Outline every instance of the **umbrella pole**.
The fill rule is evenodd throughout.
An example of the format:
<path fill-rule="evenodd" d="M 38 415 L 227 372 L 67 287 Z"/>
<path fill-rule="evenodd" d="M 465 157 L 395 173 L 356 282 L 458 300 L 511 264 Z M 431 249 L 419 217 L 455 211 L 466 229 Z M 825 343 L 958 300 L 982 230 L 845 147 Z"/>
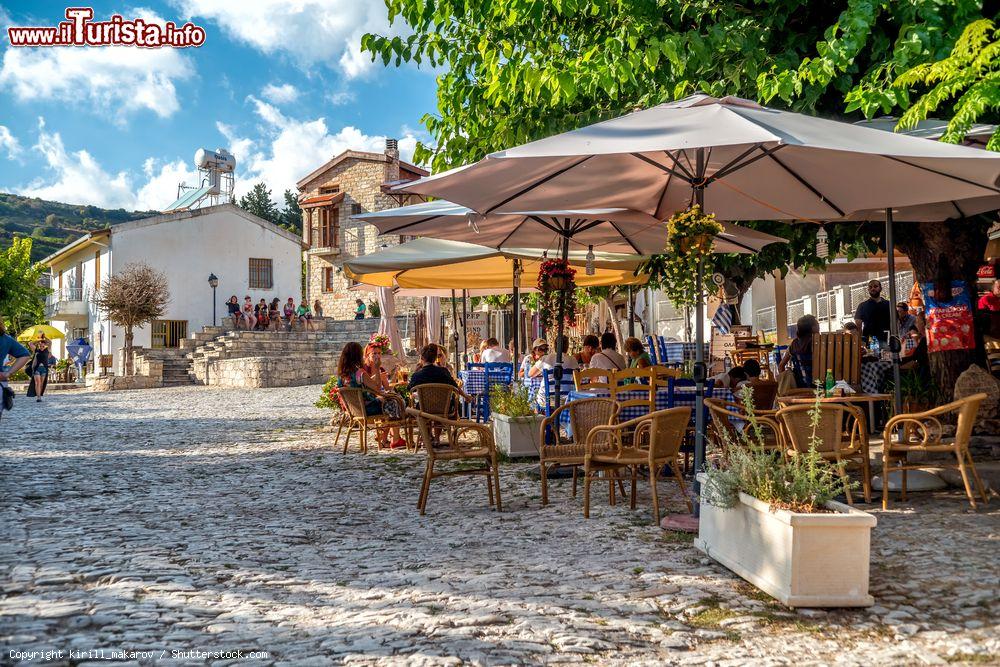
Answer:
<path fill-rule="evenodd" d="M 694 491 L 696 498 L 694 505 L 694 516 L 698 517 L 700 512 L 700 484 L 698 474 L 704 466 L 705 442 L 704 404 L 706 373 L 704 357 L 704 302 L 702 292 L 702 278 L 703 268 L 700 260 L 696 273 L 695 290 L 696 302 L 695 325 L 695 362 L 693 372 L 696 388 L 695 410 Z M 696 158 L 696 172 L 699 176 L 703 175 L 705 167 L 704 150 L 698 148 Z M 704 186 L 694 187 L 695 202 L 704 210 Z"/>
<path fill-rule="evenodd" d="M 885 233 L 886 237 L 886 248 L 889 279 L 890 319 L 890 337 L 889 344 L 891 355 L 894 390 L 894 414 L 902 414 L 901 376 L 900 369 L 900 353 L 901 347 L 899 325 L 896 310 L 897 297 L 894 255 L 893 220 L 891 209 L 887 208 L 886 213 Z"/>
<path fill-rule="evenodd" d="M 626 310 L 628 322 L 627 329 L 629 337 L 635 337 L 634 311 L 633 290 L 631 285 L 627 285 L 627 306 Z"/>
<path fill-rule="evenodd" d="M 556 350 L 556 362 L 554 370 L 555 385 L 554 392 L 554 401 L 555 409 L 559 409 L 561 402 L 561 393 L 563 373 L 563 352 L 562 343 L 565 337 L 565 302 L 567 289 L 560 290 L 558 309 L 557 337 L 555 342 Z M 564 235 L 562 241 L 562 251 L 561 255 L 563 262 L 568 261 L 568 251 L 569 240 L 568 231 L 569 223 L 567 220 L 567 235 Z"/>
<path fill-rule="evenodd" d="M 460 362 L 458 344 L 459 339 L 457 317 L 457 307 L 456 294 L 454 288 L 451 291 L 453 329 L 453 335 L 455 372 L 457 373 L 460 367 Z"/>
<path fill-rule="evenodd" d="M 468 368 L 469 361 L 468 344 L 468 335 L 467 331 L 468 321 L 468 301 L 467 290 L 463 289 L 462 294 L 463 320 L 463 325 L 462 330 L 464 338 L 462 347 L 463 351 L 463 356 L 465 368 Z"/>
<path fill-rule="evenodd" d="M 520 299 L 520 262 L 517 258 L 513 260 L 512 305 L 513 337 L 514 355 L 513 361 L 515 372 L 515 381 L 520 355 L 520 328 L 521 324 Z"/>

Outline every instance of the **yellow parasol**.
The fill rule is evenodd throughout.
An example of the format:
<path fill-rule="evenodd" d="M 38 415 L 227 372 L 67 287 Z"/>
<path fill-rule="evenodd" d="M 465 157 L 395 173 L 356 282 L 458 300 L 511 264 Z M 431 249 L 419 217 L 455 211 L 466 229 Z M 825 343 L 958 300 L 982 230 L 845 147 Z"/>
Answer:
<path fill-rule="evenodd" d="M 17 336 L 17 340 L 24 342 L 38 339 L 43 334 L 50 339 L 62 339 L 66 337 L 61 331 L 49 325 L 34 325 L 24 330 Z"/>

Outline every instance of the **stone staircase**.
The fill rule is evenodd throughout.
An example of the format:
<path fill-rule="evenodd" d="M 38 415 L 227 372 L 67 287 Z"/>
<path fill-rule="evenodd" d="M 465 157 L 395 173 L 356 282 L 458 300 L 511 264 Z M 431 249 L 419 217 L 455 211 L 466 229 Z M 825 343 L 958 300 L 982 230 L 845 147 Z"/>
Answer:
<path fill-rule="evenodd" d="M 347 342 L 354 341 L 364 343 L 377 328 L 378 319 L 352 320 L 336 320 L 325 319 L 317 321 L 317 331 L 249 331 L 220 327 L 208 327 L 183 341 L 178 351 L 186 364 L 190 382 L 216 386 L 245 387 L 276 387 L 323 383 L 334 373 L 340 351 Z M 164 385 L 167 385 L 167 371 L 180 382 L 180 364 L 171 360 L 169 367 L 164 363 Z"/>

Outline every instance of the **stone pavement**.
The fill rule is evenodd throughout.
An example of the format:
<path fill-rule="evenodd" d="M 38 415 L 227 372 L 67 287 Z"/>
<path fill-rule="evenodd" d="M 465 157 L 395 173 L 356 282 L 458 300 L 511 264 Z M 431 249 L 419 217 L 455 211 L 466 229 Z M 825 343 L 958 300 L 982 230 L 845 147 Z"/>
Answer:
<path fill-rule="evenodd" d="M 483 480 L 470 478 L 434 480 L 425 518 L 414 509 L 423 457 L 394 453 L 343 456 L 331 446 L 333 435 L 322 430 L 327 415 L 311 406 L 318 387 L 244 390 L 183 387 L 116 393 L 59 392 L 38 405 L 23 399 L 0 421 L 0 643 L 2 664 L 17 664 L 33 651 L 63 651 L 48 656 L 51 664 L 105 664 L 98 651 L 146 664 L 534 664 L 539 663 L 771 665 L 997 663 L 1000 659 L 1000 501 L 975 514 L 957 492 L 930 495 L 876 514 L 880 523 L 873 534 L 872 587 L 878 606 L 866 610 L 798 611 L 783 608 L 695 550 L 688 535 L 665 532 L 649 524 L 648 501 L 633 513 L 623 503 L 611 508 L 597 486 L 589 522 L 565 481 L 556 481 L 545 509 L 527 463 L 503 466 L 504 513 L 489 510 Z M 682 508 L 675 494 L 668 506 Z"/>

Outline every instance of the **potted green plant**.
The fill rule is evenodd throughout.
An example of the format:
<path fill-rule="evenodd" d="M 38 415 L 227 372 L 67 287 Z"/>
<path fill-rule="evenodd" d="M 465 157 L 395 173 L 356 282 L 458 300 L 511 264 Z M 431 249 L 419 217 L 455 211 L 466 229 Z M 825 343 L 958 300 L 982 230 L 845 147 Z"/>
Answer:
<path fill-rule="evenodd" d="M 676 307 L 695 306 L 700 296 L 697 289 L 697 276 L 711 256 L 714 248 L 714 237 L 722 231 L 722 226 L 712 214 L 705 214 L 697 204 L 687 209 L 676 213 L 667 220 L 668 237 L 663 256 L 663 278 L 661 289 Z"/>
<path fill-rule="evenodd" d="M 496 445 L 499 450 L 510 457 L 519 457 L 538 456 L 540 447 L 539 438 L 540 424 L 545 416 L 536 413 L 527 387 L 516 385 L 509 387 L 497 384 L 490 388 L 490 407 Z"/>
<path fill-rule="evenodd" d="M 908 370 L 901 373 L 900 380 L 900 385 L 903 402 L 903 413 L 910 413 L 922 412 L 928 410 L 934 406 L 938 396 L 937 388 L 929 377 L 923 377 L 918 373 L 912 370 Z"/>
<path fill-rule="evenodd" d="M 761 424 L 755 415 L 748 391 L 743 396 L 748 420 L 734 443 L 726 436 L 725 458 L 698 475 L 702 484 L 699 531 L 695 546 L 729 569 L 786 605 L 810 607 L 846 607 L 871 606 L 875 601 L 869 593 L 870 531 L 876 524 L 875 517 L 832 499 L 844 491 L 844 481 L 817 452 L 814 439 L 809 452 L 791 458 L 765 448 Z M 813 424 L 818 424 L 818 409 L 814 407 Z"/>

